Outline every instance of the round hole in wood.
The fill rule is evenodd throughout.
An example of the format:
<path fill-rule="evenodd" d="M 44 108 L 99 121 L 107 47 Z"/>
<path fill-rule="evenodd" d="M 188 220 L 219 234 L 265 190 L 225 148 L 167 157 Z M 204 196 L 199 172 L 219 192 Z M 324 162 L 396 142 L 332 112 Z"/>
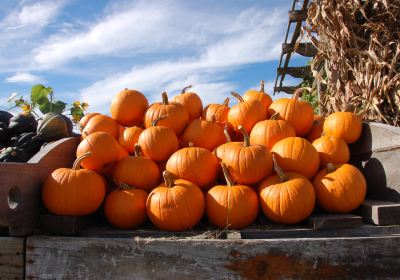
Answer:
<path fill-rule="evenodd" d="M 7 199 L 9 208 L 12 210 L 16 210 L 18 207 L 20 203 L 21 198 L 21 194 L 19 188 L 15 186 L 13 186 L 9 191 Z"/>

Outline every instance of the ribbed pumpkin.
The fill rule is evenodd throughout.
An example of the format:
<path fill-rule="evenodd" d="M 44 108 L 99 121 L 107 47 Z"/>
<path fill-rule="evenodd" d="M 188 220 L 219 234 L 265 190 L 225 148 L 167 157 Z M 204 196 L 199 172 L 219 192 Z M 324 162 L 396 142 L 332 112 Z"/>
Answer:
<path fill-rule="evenodd" d="M 87 215 L 96 211 L 102 203 L 105 195 L 106 187 L 104 178 L 100 175 L 93 171 L 79 168 L 82 161 L 91 158 L 91 153 L 85 153 L 78 157 L 72 168 L 61 168 L 57 169 L 50 174 L 44 182 L 42 190 L 42 199 L 45 206 L 49 211 L 57 215 L 71 215 L 76 216 Z"/>
<path fill-rule="evenodd" d="M 131 127 L 130 127 L 123 129 L 120 133 L 118 140 L 120 145 L 123 147 L 130 153 L 134 152 L 134 147 L 137 142 L 140 135 L 143 131 L 143 129 L 139 127 L 135 126 Z"/>
<path fill-rule="evenodd" d="M 226 179 L 227 185 L 219 185 L 215 186 L 208 191 L 206 197 L 206 209 L 207 215 L 211 223 L 223 229 L 227 228 L 236 229 L 241 229 L 248 226 L 254 222 L 258 214 L 259 207 L 257 195 L 252 188 L 244 185 L 235 185 L 230 177 L 226 166 L 222 162 L 222 169 Z"/>
<path fill-rule="evenodd" d="M 312 144 L 306 140 L 302 138 L 298 137 L 290 137 L 279 141 L 274 145 L 271 151 L 276 157 L 278 163 L 281 168 L 285 171 L 289 171 L 301 174 L 309 179 L 313 178 L 313 177 L 318 171 L 320 163 L 318 153 Z"/>
<path fill-rule="evenodd" d="M 101 114 L 96 112 L 95 112 L 93 113 L 89 113 L 83 116 L 79 122 L 79 126 L 81 131 L 84 129 L 90 119 L 95 116 Z"/>
<path fill-rule="evenodd" d="M 147 213 L 149 218 L 154 225 L 161 230 L 174 231 L 181 231 L 190 229 L 198 223 L 204 214 L 205 206 L 204 196 L 200 189 L 196 185 L 189 181 L 180 179 L 174 180 L 172 176 L 168 171 L 163 171 L 164 182 L 152 191 L 149 195 L 146 203 Z"/>
<path fill-rule="evenodd" d="M 254 100 L 258 101 L 262 104 L 266 111 L 268 111 L 269 108 L 272 103 L 273 102 L 271 97 L 266 93 L 265 94 L 264 85 L 264 80 L 261 80 L 260 85 L 260 91 L 252 89 L 247 91 L 243 96 L 243 98 L 245 101 Z"/>
<path fill-rule="evenodd" d="M 329 212 L 336 213 L 347 213 L 352 211 L 359 207 L 364 200 L 366 193 L 366 182 L 362 173 L 355 167 L 349 164 L 340 164 L 334 165 L 329 163 L 326 168 L 322 169 L 316 176 L 313 181 L 313 183 L 315 190 L 318 204 L 324 209 Z"/>
<path fill-rule="evenodd" d="M 218 174 L 219 165 L 217 159 L 212 152 L 204 148 L 190 146 L 179 150 L 173 154 L 171 156 L 167 162 L 166 169 L 177 178 L 185 179 L 193 183 L 202 189 L 205 190 L 214 185 Z"/>
<path fill-rule="evenodd" d="M 160 172 L 156 163 L 150 159 L 146 158 L 141 155 L 141 149 L 139 144 L 135 144 L 135 156 L 126 157 L 118 161 L 115 166 L 113 172 L 113 177 L 115 182 L 125 184 L 142 189 L 149 192 L 158 185 Z"/>
<path fill-rule="evenodd" d="M 288 137 L 294 137 L 296 136 L 294 128 L 286 121 L 277 119 L 278 113 L 272 116 L 270 120 L 265 120 L 257 123 L 253 128 L 250 134 L 250 144 L 256 144 L 263 145 L 271 150 L 275 143 L 279 141 Z"/>
<path fill-rule="evenodd" d="M 339 138 L 332 136 L 322 136 L 314 141 L 312 144 L 318 152 L 320 160 L 320 166 L 325 167 L 329 163 L 338 164 L 343 163 L 347 163 L 350 158 L 350 152 L 348 146 L 345 141 Z"/>
<path fill-rule="evenodd" d="M 79 144 L 76 152 L 76 156 L 79 157 L 87 152 L 91 152 L 91 156 L 83 160 L 81 164 L 86 169 L 94 170 L 95 171 L 99 171 L 118 160 L 120 155 L 120 150 L 118 142 L 110 134 L 103 132 L 96 132 L 89 135 Z"/>
<path fill-rule="evenodd" d="M 172 101 L 182 104 L 187 110 L 189 114 L 189 121 L 191 121 L 200 117 L 202 113 L 203 107 L 203 106 L 202 102 L 200 98 L 196 93 L 192 92 L 187 92 L 187 89 L 189 89 L 193 86 L 190 85 L 184 88 L 183 87 L 181 94 L 173 97 Z"/>
<path fill-rule="evenodd" d="M 227 121 L 227 117 L 230 109 L 229 106 L 229 101 L 230 101 L 229 97 L 227 97 L 222 104 L 210 104 L 205 107 L 202 113 L 201 119 L 205 120 L 210 121 L 214 118 L 219 125 L 223 127 L 226 125 Z"/>
<path fill-rule="evenodd" d="M 130 188 L 129 186 L 125 186 L 111 192 L 107 197 L 105 201 L 104 208 L 104 212 L 107 219 L 110 224 L 116 227 L 123 229 L 130 229 L 135 228 L 143 224 L 147 219 L 146 202 L 148 195 L 144 190 L 139 189 L 135 188 Z"/>
<path fill-rule="evenodd" d="M 272 161 L 271 154 L 265 146 L 259 145 L 251 145 L 250 143 L 249 136 L 244 128 L 240 126 L 239 129 L 244 135 L 244 142 L 232 142 L 224 144 L 215 149 L 214 152 L 218 159 L 222 161 L 228 168 L 229 173 L 232 177 L 234 182 L 242 184 L 251 184 L 258 183 L 272 172 Z"/>
<path fill-rule="evenodd" d="M 243 126 L 248 133 L 250 133 L 254 125 L 258 122 L 267 119 L 267 112 L 263 106 L 259 101 L 252 100 L 246 101 L 238 94 L 234 92 L 230 93 L 238 99 L 239 103 L 231 108 L 228 113 L 228 121 L 232 126 L 235 131 L 239 131 L 238 128 L 239 126 Z"/>
<path fill-rule="evenodd" d="M 362 129 L 362 124 L 361 120 L 358 116 L 353 113 L 349 112 L 335 112 L 327 117 L 325 121 L 323 126 L 323 130 L 327 136 L 328 135 L 335 136 L 341 138 L 348 144 L 354 143 L 358 140 L 361 135 Z"/>
<path fill-rule="evenodd" d="M 288 121 L 292 126 L 295 129 L 296 135 L 302 137 L 307 135 L 310 131 L 313 125 L 314 119 L 314 115 L 312 106 L 308 102 L 304 101 L 298 100 L 300 93 L 302 89 L 300 88 L 294 93 L 292 98 L 282 98 L 275 101 L 270 105 L 268 112 L 269 116 L 279 113 L 279 118 Z"/>
<path fill-rule="evenodd" d="M 285 172 L 280 168 L 275 159 L 274 160 L 274 169 L 277 174 L 266 179 L 260 184 L 259 191 L 259 199 L 262 210 L 266 217 L 272 221 L 284 224 L 294 224 L 300 222 L 308 217 L 313 211 L 315 203 L 315 193 L 311 183 L 305 176 L 291 172 Z"/>
<path fill-rule="evenodd" d="M 54 141 L 70 136 L 70 133 L 67 121 L 62 114 L 54 113 L 46 113 L 43 117 L 37 128 L 37 137 L 46 142 Z"/>
<path fill-rule="evenodd" d="M 117 139 L 119 134 L 120 127 L 118 123 L 110 117 L 109 116 L 98 114 L 100 115 L 93 116 L 88 122 L 82 132 L 82 138 L 84 138 L 93 133 L 98 132 L 105 132 Z"/>
<path fill-rule="evenodd" d="M 144 122 L 145 127 L 148 128 L 152 126 L 152 122 L 157 119 L 161 116 L 166 116 L 166 117 L 158 121 L 158 125 L 168 127 L 174 131 L 177 136 L 181 135 L 189 122 L 189 114 L 186 108 L 182 104 L 175 102 L 169 102 L 168 97 L 166 92 L 162 92 L 162 102 L 152 104 L 145 113 Z"/>
<path fill-rule="evenodd" d="M 312 143 L 315 140 L 321 137 L 322 135 L 323 130 L 323 126 L 325 119 L 325 117 L 320 115 L 314 115 L 314 120 L 312 128 L 305 138 L 310 142 Z"/>
<path fill-rule="evenodd" d="M 113 119 L 123 126 L 129 127 L 134 126 L 140 126 L 143 120 L 144 114 L 148 106 L 148 102 L 145 96 L 140 92 L 136 90 L 125 89 L 116 95 L 115 95 L 112 101 L 110 108 L 111 115 Z"/>
<path fill-rule="evenodd" d="M 163 126 L 158 126 L 158 122 L 162 119 L 166 117 L 162 115 L 154 120 L 151 127 L 144 130 L 140 135 L 138 139 L 138 144 L 142 147 L 142 151 L 145 156 L 157 162 L 165 161 L 175 152 L 179 149 L 179 144 L 178 139 L 176 135 L 173 130 L 167 127 Z"/>
<path fill-rule="evenodd" d="M 189 124 L 181 138 L 183 145 L 186 146 L 191 142 L 197 147 L 205 148 L 211 151 L 215 148 L 227 142 L 226 141 L 224 133 L 224 128 L 216 123 L 215 118 L 210 121 L 203 120 L 199 118 L 194 120 Z"/>

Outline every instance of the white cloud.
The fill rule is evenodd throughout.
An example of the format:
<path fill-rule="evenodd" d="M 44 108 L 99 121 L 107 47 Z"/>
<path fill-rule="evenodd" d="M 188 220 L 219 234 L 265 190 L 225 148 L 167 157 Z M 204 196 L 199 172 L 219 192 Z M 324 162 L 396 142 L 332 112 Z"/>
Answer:
<path fill-rule="evenodd" d="M 17 73 L 12 76 L 5 79 L 6 82 L 11 83 L 22 83 L 26 84 L 43 83 L 44 81 L 44 79 L 42 77 L 38 76 L 25 72 L 19 72 L 21 73 Z"/>

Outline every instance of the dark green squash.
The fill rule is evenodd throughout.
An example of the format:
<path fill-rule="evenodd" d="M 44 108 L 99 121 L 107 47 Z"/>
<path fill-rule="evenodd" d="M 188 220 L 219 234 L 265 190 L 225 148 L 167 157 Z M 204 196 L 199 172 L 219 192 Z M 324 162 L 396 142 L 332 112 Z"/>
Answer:
<path fill-rule="evenodd" d="M 0 142 L 0 143 L 0 152 L 8 146 L 4 143 L 2 142 Z"/>
<path fill-rule="evenodd" d="M 0 110 L 0 122 L 5 123 L 8 127 L 10 119 L 14 116 L 12 114 L 6 111 Z"/>
<path fill-rule="evenodd" d="M 36 137 L 36 133 L 35 132 L 31 132 L 29 133 L 24 133 L 19 136 L 15 137 L 12 138 L 11 146 L 19 148 L 25 151 L 25 152 L 28 156 L 30 158 L 37 153 L 40 149 L 44 142 L 43 140 L 38 137 Z"/>
<path fill-rule="evenodd" d="M 0 122 L 0 141 L 8 141 L 10 137 L 10 132 L 8 128 L 8 125 L 6 123 L 2 122 Z"/>
<path fill-rule="evenodd" d="M 62 115 L 64 119 L 66 122 L 68 130 L 68 134 L 70 134 L 67 136 L 72 136 L 73 130 L 73 124 L 71 120 L 71 119 L 64 115 Z"/>
<path fill-rule="evenodd" d="M 67 123 L 63 115 L 55 113 L 49 113 L 45 115 L 37 128 L 37 134 L 39 138 L 46 142 L 58 140 L 70 136 L 69 128 Z"/>
<path fill-rule="evenodd" d="M 14 116 L 10 119 L 9 128 L 10 132 L 14 135 L 18 135 L 25 132 L 35 132 L 37 127 L 37 122 L 35 118 L 32 114 L 28 113 L 21 113 Z"/>
<path fill-rule="evenodd" d="M 9 147 L 5 149 L 0 153 L 0 162 L 25 162 L 29 159 L 26 153 L 21 149 L 14 147 Z"/>

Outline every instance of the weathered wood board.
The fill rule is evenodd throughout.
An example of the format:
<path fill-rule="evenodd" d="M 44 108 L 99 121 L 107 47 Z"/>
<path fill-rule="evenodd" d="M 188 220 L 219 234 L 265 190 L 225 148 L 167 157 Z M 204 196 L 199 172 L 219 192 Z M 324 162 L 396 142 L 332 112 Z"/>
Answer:
<path fill-rule="evenodd" d="M 400 225 L 400 203 L 382 202 L 380 201 L 366 200 L 361 205 L 358 210 L 359 213 L 363 218 L 366 222 L 377 225 Z"/>
<path fill-rule="evenodd" d="M 400 279 L 400 236 L 390 236 L 355 238 L 342 238 L 247 240 L 204 240 L 182 239 L 178 240 L 142 239 L 74 238 L 66 237 L 29 237 L 27 242 L 26 271 L 26 279 L 172 279 L 176 280 L 205 279 Z"/>
<path fill-rule="evenodd" d="M 24 238 L 6 237 L 0 237 L 0 280 L 7 279 L 24 279 Z"/>

